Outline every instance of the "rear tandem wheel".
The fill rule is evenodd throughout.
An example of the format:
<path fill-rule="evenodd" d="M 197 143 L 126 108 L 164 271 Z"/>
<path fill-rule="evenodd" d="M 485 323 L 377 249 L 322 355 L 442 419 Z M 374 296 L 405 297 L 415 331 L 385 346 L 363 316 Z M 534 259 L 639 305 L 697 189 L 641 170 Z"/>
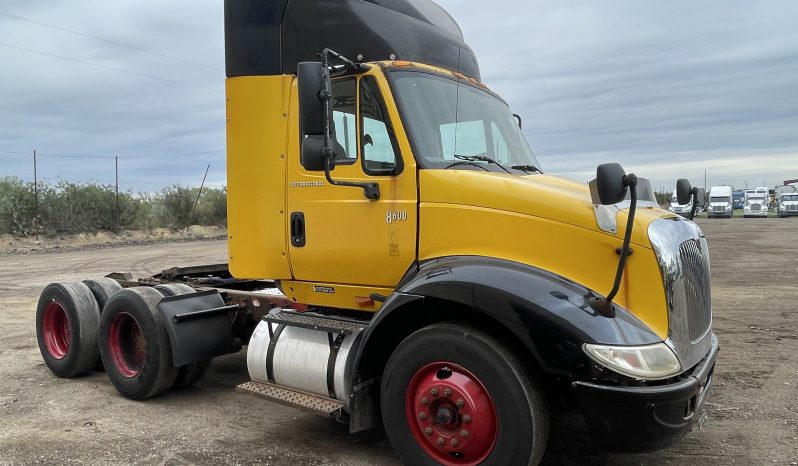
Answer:
<path fill-rule="evenodd" d="M 123 289 L 123 287 L 116 281 L 107 277 L 102 277 L 100 278 L 91 278 L 82 281 L 91 291 L 97 303 L 100 315 L 106 303 L 113 294 Z M 99 347 L 97 362 L 94 368 L 94 371 L 103 372 L 104 368 L 101 360 L 99 356 Z M 97 323 L 99 335 L 99 318 Z"/>
<path fill-rule="evenodd" d="M 37 305 L 36 326 L 38 345 L 45 363 L 56 376 L 65 378 L 72 377 L 88 372 L 95 366 L 99 358 L 98 351 L 99 325 L 100 311 L 91 291 L 83 282 L 60 282 L 48 284 L 42 292 Z"/>
<path fill-rule="evenodd" d="M 100 320 L 100 353 L 107 373 L 113 385 L 125 397 L 139 400 L 158 395 L 168 390 L 174 383 L 177 377 L 178 369 L 173 366 L 170 341 L 163 318 L 156 306 L 163 296 L 159 291 L 149 287 L 134 287 L 122 290 L 113 295 L 106 305 Z"/>

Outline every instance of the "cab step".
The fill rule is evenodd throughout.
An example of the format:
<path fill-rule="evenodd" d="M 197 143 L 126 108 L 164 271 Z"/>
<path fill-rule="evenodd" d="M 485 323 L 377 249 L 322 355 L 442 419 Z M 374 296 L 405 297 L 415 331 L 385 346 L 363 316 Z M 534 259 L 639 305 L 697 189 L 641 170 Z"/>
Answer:
<path fill-rule="evenodd" d="M 368 326 L 368 322 L 350 319 L 346 319 L 302 312 L 283 310 L 263 316 L 263 320 L 280 325 L 299 327 L 335 334 L 352 335 L 360 332 Z"/>
<path fill-rule="evenodd" d="M 339 411 L 344 407 L 344 403 L 340 401 L 318 395 L 292 389 L 266 382 L 250 381 L 236 387 L 236 391 L 254 395 L 265 398 L 271 401 L 294 407 L 299 407 L 320 414 L 327 415 L 331 415 Z"/>

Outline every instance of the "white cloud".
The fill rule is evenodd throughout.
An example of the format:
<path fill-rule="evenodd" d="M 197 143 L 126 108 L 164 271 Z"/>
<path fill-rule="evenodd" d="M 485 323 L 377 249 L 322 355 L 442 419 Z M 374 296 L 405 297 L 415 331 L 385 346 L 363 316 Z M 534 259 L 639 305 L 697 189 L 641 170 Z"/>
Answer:
<path fill-rule="evenodd" d="M 616 161 L 659 186 L 672 186 L 676 177 L 689 177 L 696 184 L 703 184 L 704 169 L 713 183 L 775 183 L 798 176 L 798 91 L 798 3 L 789 0 L 701 2 L 635 2 L 612 0 L 599 2 L 525 1 L 440 0 L 441 4 L 455 17 L 479 59 L 484 81 L 507 99 L 513 110 L 524 117 L 525 132 L 546 170 L 579 179 L 591 177 L 597 163 Z M 200 152 L 224 148 L 224 100 L 221 94 L 53 58 L 0 46 L 3 74 L 0 80 L 0 150 L 65 154 L 150 155 Z M 223 69 L 224 65 L 222 2 L 103 1 L 65 2 L 6 1 L 0 7 L 1 11 Z M 223 89 L 223 73 L 0 15 L 0 42 L 212 89 Z M 185 158 L 124 160 L 120 168 L 126 188 L 151 190 L 176 182 L 196 185 L 207 163 L 212 165 L 208 180 L 216 185 L 225 183 L 224 153 Z M 52 179 L 113 181 L 112 159 L 62 159 L 42 157 L 39 175 Z M 32 176 L 29 157 L 0 153 L 0 175 Z"/>

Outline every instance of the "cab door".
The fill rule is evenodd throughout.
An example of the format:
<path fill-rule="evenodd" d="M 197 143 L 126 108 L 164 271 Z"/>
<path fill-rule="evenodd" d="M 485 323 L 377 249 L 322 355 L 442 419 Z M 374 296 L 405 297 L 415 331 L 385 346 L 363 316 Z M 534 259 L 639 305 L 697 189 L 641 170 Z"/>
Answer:
<path fill-rule="evenodd" d="M 296 154 L 289 162 L 287 196 L 290 243 L 289 252 L 292 275 L 296 281 L 392 289 L 416 259 L 417 206 L 416 167 L 384 76 L 371 74 L 340 79 L 333 82 L 333 117 L 337 141 L 343 149 L 331 174 L 333 179 L 360 182 L 375 182 L 379 184 L 380 196 L 378 200 L 367 200 L 362 188 L 330 185 L 322 172 L 305 170 Z"/>

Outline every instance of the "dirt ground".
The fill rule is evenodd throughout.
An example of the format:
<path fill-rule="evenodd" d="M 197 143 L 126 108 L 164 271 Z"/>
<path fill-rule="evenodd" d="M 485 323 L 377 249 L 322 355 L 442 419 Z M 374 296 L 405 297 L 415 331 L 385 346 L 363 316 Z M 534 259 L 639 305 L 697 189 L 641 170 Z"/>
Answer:
<path fill-rule="evenodd" d="M 234 385 L 248 380 L 244 353 L 216 359 L 206 377 L 193 387 L 139 403 L 120 397 L 101 372 L 69 380 L 54 377 L 42 362 L 36 342 L 34 316 L 39 291 L 49 282 L 100 276 L 112 271 L 131 271 L 143 277 L 169 266 L 224 262 L 226 254 L 225 241 L 201 241 L 45 253 L 0 255 L 0 464 L 264 464 L 287 465 L 334 464 L 358 465 L 398 463 L 382 432 L 348 435 L 346 427 L 324 418 L 234 392 Z M 592 450 L 579 417 L 556 418 L 544 464 L 675 465 L 710 464 L 798 464 L 798 269 L 798 219 L 702 219 L 698 220 L 711 242 L 714 328 L 721 342 L 714 389 L 708 404 L 709 421 L 671 449 L 644 455 L 609 455 Z"/>
<path fill-rule="evenodd" d="M 157 243 L 178 242 L 190 240 L 205 240 L 226 238 L 227 234 L 226 226 L 208 226 L 192 225 L 185 229 L 156 228 L 147 230 L 123 230 L 117 233 L 105 231 L 64 235 L 49 237 L 41 236 L 37 238 L 33 236 L 20 237 L 7 234 L 0 234 L 0 254 L 32 254 L 46 252 L 57 252 L 137 245 Z"/>

